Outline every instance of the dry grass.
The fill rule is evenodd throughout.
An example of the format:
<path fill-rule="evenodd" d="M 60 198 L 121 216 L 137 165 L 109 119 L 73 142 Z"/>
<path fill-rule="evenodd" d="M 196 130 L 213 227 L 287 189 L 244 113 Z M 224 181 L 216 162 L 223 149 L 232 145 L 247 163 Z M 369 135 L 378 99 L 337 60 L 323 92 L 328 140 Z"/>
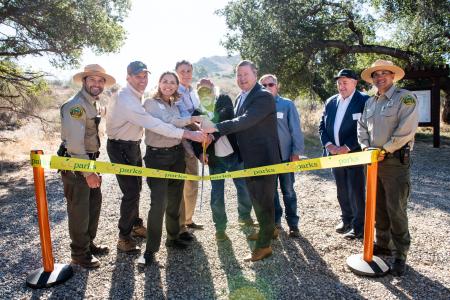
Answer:
<path fill-rule="evenodd" d="M 305 144 L 308 148 L 308 145 L 312 146 L 316 146 L 320 145 L 320 142 L 318 132 L 320 120 L 322 114 L 323 106 L 321 103 L 314 102 L 302 100 L 296 100 L 295 103 L 300 114 L 301 120 L 301 127 L 304 134 Z"/>

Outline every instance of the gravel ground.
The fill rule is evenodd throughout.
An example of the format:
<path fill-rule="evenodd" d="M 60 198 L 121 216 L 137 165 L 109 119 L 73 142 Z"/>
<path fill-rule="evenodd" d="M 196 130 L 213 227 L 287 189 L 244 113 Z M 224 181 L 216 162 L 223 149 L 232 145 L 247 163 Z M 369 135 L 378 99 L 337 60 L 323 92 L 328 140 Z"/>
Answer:
<path fill-rule="evenodd" d="M 407 274 L 401 278 L 394 278 L 390 275 L 380 278 L 370 278 L 357 276 L 348 269 L 345 262 L 348 256 L 362 252 L 362 241 L 346 241 L 333 230 L 339 218 L 339 209 L 335 194 L 335 187 L 329 170 L 314 171 L 297 174 L 295 186 L 299 200 L 301 238 L 289 239 L 286 224 L 279 238 L 273 244 L 274 256 L 256 263 L 244 262 L 242 258 L 249 254 L 252 245 L 245 237 L 251 230 L 237 226 L 236 195 L 234 187 L 229 181 L 226 186 L 228 222 L 227 232 L 232 241 L 216 242 L 208 203 L 210 184 L 205 182 L 205 195 L 202 211 L 197 207 L 195 222 L 205 223 L 205 230 L 195 232 L 196 239 L 188 250 L 172 250 L 162 246 L 157 258 L 160 266 L 138 267 L 136 263 L 137 256 L 130 256 L 116 251 L 120 191 L 115 178 L 110 175 L 104 176 L 103 190 L 104 200 L 100 220 L 97 242 L 108 245 L 111 250 L 109 255 L 100 258 L 102 265 L 100 269 L 89 271 L 76 267 L 74 276 L 64 284 L 49 289 L 33 290 L 24 285 L 28 273 L 41 266 L 40 245 L 31 172 L 27 162 L 11 163 L 0 181 L 0 207 L 1 211 L 0 228 L 0 299 L 85 299 L 165 299 L 347 299 L 353 298 L 382 299 L 450 299 L 450 202 L 447 197 L 450 191 L 450 142 L 439 149 L 434 149 L 428 144 L 418 142 L 413 156 L 414 162 L 412 174 L 413 193 L 408 208 L 411 234 L 413 239 L 408 261 Z M 47 191 L 49 206 L 54 257 L 56 263 L 70 263 L 70 257 L 65 200 L 58 174 L 53 171 L 47 171 Z M 145 220 L 149 205 L 149 189 L 144 185 L 140 211 Z M 320 156 L 320 150 L 316 147 L 307 154 L 311 157 Z M 100 159 L 107 160 L 104 154 Z"/>

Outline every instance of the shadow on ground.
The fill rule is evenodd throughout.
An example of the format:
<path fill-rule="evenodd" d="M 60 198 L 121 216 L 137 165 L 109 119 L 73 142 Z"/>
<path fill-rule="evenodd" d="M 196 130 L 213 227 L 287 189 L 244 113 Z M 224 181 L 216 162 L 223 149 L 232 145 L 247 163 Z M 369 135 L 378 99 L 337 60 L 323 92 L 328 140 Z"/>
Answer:
<path fill-rule="evenodd" d="M 195 239 L 186 250 L 180 250 L 171 248 L 167 248 L 167 257 L 165 266 L 166 272 L 166 282 L 167 292 L 166 297 L 169 299 L 212 299 L 216 298 L 214 285 L 207 256 L 201 243 Z"/>
<path fill-rule="evenodd" d="M 262 261 L 253 263 L 247 262 L 242 262 L 242 258 L 236 258 L 230 241 L 218 243 L 218 252 L 221 265 L 227 277 L 229 293 L 229 299 L 342 299 L 359 298 L 359 293 L 357 289 L 342 284 L 329 268 L 307 239 L 301 238 L 293 240 L 284 235 L 272 244 L 274 255 Z M 254 275 L 245 274 L 240 264 L 249 264 L 250 268 L 254 271 Z"/>

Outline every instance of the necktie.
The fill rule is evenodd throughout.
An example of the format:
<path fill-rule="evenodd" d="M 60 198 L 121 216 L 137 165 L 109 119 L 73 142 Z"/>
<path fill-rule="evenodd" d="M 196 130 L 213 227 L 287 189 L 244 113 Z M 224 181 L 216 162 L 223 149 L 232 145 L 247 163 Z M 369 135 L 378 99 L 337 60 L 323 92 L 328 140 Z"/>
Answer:
<path fill-rule="evenodd" d="M 237 113 L 239 111 L 243 104 L 245 100 L 246 93 L 243 92 L 242 91 L 238 100 L 238 104 L 237 102 L 235 113 Z"/>

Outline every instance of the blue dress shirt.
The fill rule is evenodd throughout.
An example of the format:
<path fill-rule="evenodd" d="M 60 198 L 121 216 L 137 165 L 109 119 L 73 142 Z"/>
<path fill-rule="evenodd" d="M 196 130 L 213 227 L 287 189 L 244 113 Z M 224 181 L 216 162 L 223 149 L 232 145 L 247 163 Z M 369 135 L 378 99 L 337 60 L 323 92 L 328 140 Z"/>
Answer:
<path fill-rule="evenodd" d="M 290 100 L 277 95 L 275 98 L 277 115 L 277 124 L 280 149 L 283 162 L 284 161 L 289 161 L 292 154 L 293 155 L 304 155 L 304 138 L 300 124 L 300 116 L 296 108 L 294 103 Z"/>
<path fill-rule="evenodd" d="M 192 88 L 187 88 L 180 84 L 178 90 L 178 91 L 181 96 L 177 101 L 175 104 L 176 104 L 180 112 L 181 117 L 186 117 L 191 116 L 194 111 L 198 106 L 198 104 L 199 104 L 197 99 L 193 99 L 194 96 Z"/>

